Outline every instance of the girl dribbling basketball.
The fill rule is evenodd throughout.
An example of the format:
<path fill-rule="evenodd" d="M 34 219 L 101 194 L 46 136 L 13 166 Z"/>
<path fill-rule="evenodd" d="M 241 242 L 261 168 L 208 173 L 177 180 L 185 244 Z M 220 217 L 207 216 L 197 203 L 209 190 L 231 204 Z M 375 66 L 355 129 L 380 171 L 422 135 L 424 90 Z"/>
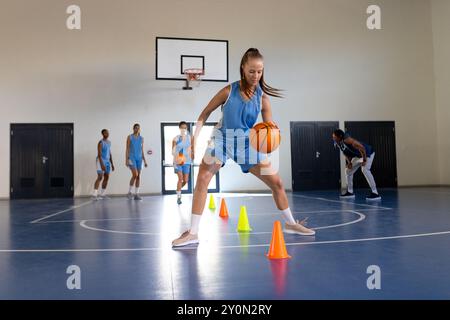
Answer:
<path fill-rule="evenodd" d="M 296 221 L 292 215 L 285 190 L 278 173 L 273 170 L 270 162 L 266 161 L 259 154 L 251 161 L 251 149 L 249 145 L 248 133 L 255 124 L 260 112 L 264 122 L 272 123 L 272 113 L 269 96 L 281 97 L 279 90 L 271 87 L 264 82 L 264 64 L 263 57 L 257 48 L 249 48 L 242 58 L 240 66 L 241 80 L 233 83 L 219 91 L 202 112 L 199 116 L 193 142 L 195 150 L 195 137 L 198 137 L 200 129 L 213 111 L 222 105 L 222 118 L 215 130 L 214 136 L 200 166 L 193 197 L 191 221 L 191 227 L 171 243 L 175 247 L 198 243 L 198 232 L 200 220 L 203 212 L 207 195 L 207 190 L 209 182 L 225 163 L 230 158 L 237 162 L 244 173 L 251 173 L 262 181 L 272 190 L 273 198 L 285 221 L 285 232 L 293 233 L 301 235 L 314 235 L 315 231 L 307 228 L 300 222 Z"/>

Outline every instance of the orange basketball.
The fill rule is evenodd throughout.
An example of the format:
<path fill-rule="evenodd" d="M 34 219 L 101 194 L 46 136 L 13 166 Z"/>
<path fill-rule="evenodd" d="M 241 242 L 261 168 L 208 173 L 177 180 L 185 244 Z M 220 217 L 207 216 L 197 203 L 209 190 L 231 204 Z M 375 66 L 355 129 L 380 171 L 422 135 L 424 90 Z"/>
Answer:
<path fill-rule="evenodd" d="M 276 124 L 272 122 L 262 122 L 255 125 L 250 131 L 250 143 L 253 148 L 259 152 L 264 153 L 270 153 L 278 148 L 281 140 L 280 130 Z"/>
<path fill-rule="evenodd" d="M 176 163 L 179 165 L 184 165 L 184 164 L 186 160 L 186 159 L 183 153 L 179 153 L 176 159 Z"/>

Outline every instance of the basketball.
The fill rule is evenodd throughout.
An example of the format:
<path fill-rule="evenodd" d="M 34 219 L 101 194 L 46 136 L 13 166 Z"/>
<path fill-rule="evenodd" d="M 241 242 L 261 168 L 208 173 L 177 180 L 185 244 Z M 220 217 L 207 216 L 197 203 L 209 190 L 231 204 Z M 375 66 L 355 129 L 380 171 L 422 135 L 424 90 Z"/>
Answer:
<path fill-rule="evenodd" d="M 259 152 L 268 154 L 272 152 L 278 148 L 280 143 L 281 138 L 280 131 L 278 127 L 275 123 L 271 122 L 262 122 L 257 124 L 251 129 L 250 134 L 250 143 L 253 148 Z"/>
<path fill-rule="evenodd" d="M 186 160 L 186 159 L 183 153 L 179 153 L 176 159 L 176 163 L 179 165 L 184 165 Z"/>

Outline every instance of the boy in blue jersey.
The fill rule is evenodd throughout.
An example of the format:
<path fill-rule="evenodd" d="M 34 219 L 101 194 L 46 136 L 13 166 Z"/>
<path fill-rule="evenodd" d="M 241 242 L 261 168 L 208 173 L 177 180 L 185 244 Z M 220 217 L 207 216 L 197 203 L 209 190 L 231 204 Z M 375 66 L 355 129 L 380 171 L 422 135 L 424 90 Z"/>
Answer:
<path fill-rule="evenodd" d="M 109 132 L 106 128 L 101 131 L 103 139 L 98 142 L 97 149 L 96 166 L 97 164 L 97 178 L 94 185 L 93 199 L 96 200 L 108 198 L 106 196 L 106 189 L 108 184 L 110 172 L 114 170 L 114 166 L 111 151 L 111 143 L 108 139 L 109 135 Z M 102 189 L 99 195 L 98 189 L 102 181 Z"/>
<path fill-rule="evenodd" d="M 354 198 L 353 187 L 353 178 L 354 174 L 360 167 L 371 189 L 371 194 L 365 198 L 368 200 L 380 200 L 381 198 L 378 193 L 374 178 L 370 170 L 374 159 L 375 153 L 372 146 L 362 142 L 360 142 L 353 138 L 347 133 L 337 128 L 333 133 L 332 137 L 336 145 L 343 153 L 346 159 L 346 167 L 347 189 L 346 193 L 342 194 L 340 198 Z"/>
<path fill-rule="evenodd" d="M 139 194 L 140 182 L 140 177 L 142 166 L 142 161 L 147 168 L 147 164 L 144 153 L 144 138 L 140 134 L 140 124 L 134 124 L 133 129 L 133 133 L 127 137 L 126 148 L 126 166 L 131 170 L 132 176 L 130 181 L 128 195 L 128 199 L 133 200 L 142 200 Z"/>
<path fill-rule="evenodd" d="M 174 161 L 174 170 L 178 177 L 177 188 L 176 192 L 177 194 L 177 203 L 180 204 L 182 203 L 181 198 L 181 189 L 188 183 L 190 172 L 191 165 L 193 157 L 192 144 L 192 138 L 187 130 L 187 124 L 184 120 L 179 123 L 180 134 L 175 137 L 172 142 L 172 153 Z M 183 154 L 185 160 L 183 164 L 178 163 L 179 154 Z"/>

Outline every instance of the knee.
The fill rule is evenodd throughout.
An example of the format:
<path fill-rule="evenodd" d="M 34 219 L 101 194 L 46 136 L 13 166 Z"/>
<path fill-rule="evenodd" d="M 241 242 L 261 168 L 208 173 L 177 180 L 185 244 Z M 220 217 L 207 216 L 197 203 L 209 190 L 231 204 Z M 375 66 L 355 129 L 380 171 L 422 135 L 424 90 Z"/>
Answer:
<path fill-rule="evenodd" d="M 208 174 L 209 173 L 202 173 L 198 175 L 197 180 L 197 186 L 203 187 L 208 185 L 209 183 L 210 178 Z"/>
<path fill-rule="evenodd" d="M 284 189 L 283 183 L 281 179 L 281 178 L 277 177 L 279 178 L 276 178 L 272 184 L 272 190 L 275 191 L 279 191 Z"/>

